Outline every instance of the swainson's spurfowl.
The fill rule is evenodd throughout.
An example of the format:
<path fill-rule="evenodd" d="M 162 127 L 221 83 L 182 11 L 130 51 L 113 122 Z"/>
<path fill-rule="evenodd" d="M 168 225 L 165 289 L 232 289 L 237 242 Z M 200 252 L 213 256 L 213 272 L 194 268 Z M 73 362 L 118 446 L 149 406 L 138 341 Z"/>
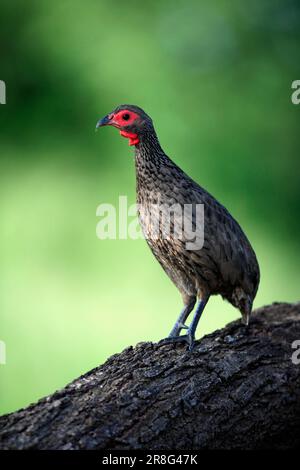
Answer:
<path fill-rule="evenodd" d="M 194 344 L 196 327 L 210 296 L 219 294 L 240 310 L 243 323 L 248 324 L 253 302 L 258 288 L 260 275 L 259 268 L 255 253 L 241 227 L 224 206 L 180 169 L 165 153 L 161 147 L 151 119 L 141 108 L 133 105 L 121 105 L 97 123 L 97 128 L 109 125 L 118 128 L 122 136 L 129 139 L 129 145 L 135 146 L 135 159 L 137 186 L 137 200 L 140 224 L 146 239 L 153 253 L 167 274 L 181 292 L 184 306 L 168 338 L 171 341 L 187 341 L 191 350 Z M 173 213 L 174 217 L 169 225 L 174 231 L 165 237 L 165 228 L 160 211 L 153 208 L 159 206 L 170 207 L 175 205 L 184 211 L 185 207 L 192 208 L 186 219 L 191 225 L 194 234 L 202 236 L 202 245 L 195 249 L 187 248 L 188 237 L 184 233 L 177 237 L 175 228 L 179 211 Z M 188 316 L 194 308 L 197 298 L 199 302 L 189 327 L 185 325 Z M 204 207 L 204 217 L 197 222 L 197 207 Z M 186 334 L 180 336 L 181 329 L 187 329 Z"/>

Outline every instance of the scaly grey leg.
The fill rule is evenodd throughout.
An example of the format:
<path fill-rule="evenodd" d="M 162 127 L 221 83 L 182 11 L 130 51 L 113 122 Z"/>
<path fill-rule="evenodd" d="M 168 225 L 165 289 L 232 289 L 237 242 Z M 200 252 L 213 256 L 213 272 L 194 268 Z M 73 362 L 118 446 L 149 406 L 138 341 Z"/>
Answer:
<path fill-rule="evenodd" d="M 176 322 L 169 335 L 169 338 L 177 337 L 180 333 L 182 329 L 188 329 L 188 328 L 184 323 L 191 312 L 193 310 L 196 300 L 197 299 L 193 298 L 192 299 L 182 310 Z"/>

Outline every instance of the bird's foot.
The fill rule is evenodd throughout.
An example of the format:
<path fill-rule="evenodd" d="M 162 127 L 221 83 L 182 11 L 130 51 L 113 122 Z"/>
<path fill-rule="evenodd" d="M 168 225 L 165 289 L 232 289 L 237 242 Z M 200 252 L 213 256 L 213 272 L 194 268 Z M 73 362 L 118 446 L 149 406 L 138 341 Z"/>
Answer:
<path fill-rule="evenodd" d="M 188 346 L 188 350 L 191 351 L 193 350 L 195 342 L 195 338 L 194 334 L 191 333 L 187 327 L 187 334 L 183 335 L 174 336 L 170 336 L 160 341 L 159 341 L 158 345 L 163 345 L 173 343 L 178 343 L 186 342 Z"/>

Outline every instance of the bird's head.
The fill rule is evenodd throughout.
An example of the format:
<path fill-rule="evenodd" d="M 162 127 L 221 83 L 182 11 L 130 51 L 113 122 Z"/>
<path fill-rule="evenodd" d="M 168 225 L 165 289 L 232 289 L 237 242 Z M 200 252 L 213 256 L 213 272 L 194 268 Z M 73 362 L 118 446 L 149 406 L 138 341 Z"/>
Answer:
<path fill-rule="evenodd" d="M 115 127 L 120 130 L 120 135 L 129 139 L 129 145 L 137 145 L 143 137 L 149 130 L 153 130 L 153 126 L 151 118 L 140 108 L 134 105 L 120 105 L 113 111 L 97 122 L 96 129 L 100 127 L 110 125 Z"/>

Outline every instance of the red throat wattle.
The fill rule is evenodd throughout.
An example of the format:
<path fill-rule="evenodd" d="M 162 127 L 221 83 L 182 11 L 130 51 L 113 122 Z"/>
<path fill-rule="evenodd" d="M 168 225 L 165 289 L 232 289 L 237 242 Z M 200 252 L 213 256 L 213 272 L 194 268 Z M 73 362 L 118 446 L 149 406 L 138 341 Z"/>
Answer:
<path fill-rule="evenodd" d="M 121 130 L 120 133 L 120 135 L 124 137 L 129 139 L 129 146 L 136 145 L 139 143 L 139 139 L 137 134 L 136 133 L 132 133 Z"/>

